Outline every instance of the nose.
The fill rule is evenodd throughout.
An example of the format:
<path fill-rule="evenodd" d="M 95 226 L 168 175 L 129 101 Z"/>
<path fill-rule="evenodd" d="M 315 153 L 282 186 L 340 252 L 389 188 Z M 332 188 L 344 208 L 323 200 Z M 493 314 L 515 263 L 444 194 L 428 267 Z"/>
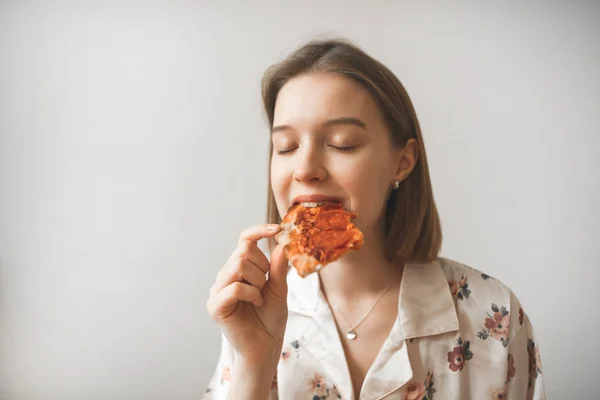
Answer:
<path fill-rule="evenodd" d="M 327 171 L 323 164 L 323 157 L 320 151 L 312 146 L 306 147 L 299 152 L 296 167 L 294 170 L 293 177 L 297 182 L 321 182 L 327 179 Z"/>

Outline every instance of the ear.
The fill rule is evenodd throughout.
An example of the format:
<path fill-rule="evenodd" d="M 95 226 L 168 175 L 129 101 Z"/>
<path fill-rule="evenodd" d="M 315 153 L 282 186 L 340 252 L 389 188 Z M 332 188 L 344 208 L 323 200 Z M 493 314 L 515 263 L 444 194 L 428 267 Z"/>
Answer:
<path fill-rule="evenodd" d="M 408 177 L 416 165 L 419 157 L 419 150 L 417 141 L 413 138 L 410 138 L 404 147 L 398 151 L 396 161 L 397 159 L 397 165 L 395 177 L 394 181 L 401 182 L 408 178 Z"/>

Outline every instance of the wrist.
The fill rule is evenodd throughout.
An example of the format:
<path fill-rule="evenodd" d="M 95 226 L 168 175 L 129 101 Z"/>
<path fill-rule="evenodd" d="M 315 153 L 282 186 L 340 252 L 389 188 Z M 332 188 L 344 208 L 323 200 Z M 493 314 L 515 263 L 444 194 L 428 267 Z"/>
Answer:
<path fill-rule="evenodd" d="M 253 351 L 252 353 L 246 352 L 235 352 L 234 357 L 234 364 L 238 364 L 242 369 L 258 369 L 260 370 L 271 369 L 275 370 L 279 362 L 283 345 L 283 338 L 272 345 L 263 347 L 262 351 Z"/>
<path fill-rule="evenodd" d="M 231 385 L 228 399 L 245 400 L 268 399 L 269 397 L 274 376 L 276 372 L 277 363 L 272 361 L 272 357 L 250 359 L 242 357 L 236 357 L 233 362 L 232 369 Z"/>
<path fill-rule="evenodd" d="M 237 354 L 234 357 L 233 367 L 245 376 L 253 376 L 260 377 L 263 375 L 269 375 L 276 370 L 279 359 L 279 352 L 275 353 L 265 354 L 258 356 L 252 356 L 250 357 Z"/>

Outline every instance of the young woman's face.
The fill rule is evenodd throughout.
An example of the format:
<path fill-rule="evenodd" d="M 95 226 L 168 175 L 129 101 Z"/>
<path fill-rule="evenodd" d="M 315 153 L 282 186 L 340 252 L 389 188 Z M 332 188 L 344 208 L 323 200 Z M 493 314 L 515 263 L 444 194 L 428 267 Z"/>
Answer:
<path fill-rule="evenodd" d="M 355 81 L 337 74 L 309 74 L 292 78 L 280 91 L 276 102 L 272 135 L 273 151 L 271 161 L 271 182 L 279 213 L 283 217 L 290 206 L 297 202 L 336 200 L 341 201 L 345 209 L 359 215 L 354 223 L 365 232 L 378 229 L 381 225 L 385 205 L 394 181 L 406 179 L 416 161 L 416 147 L 413 139 L 403 150 L 392 145 L 389 132 L 380 109 L 368 91 Z"/>

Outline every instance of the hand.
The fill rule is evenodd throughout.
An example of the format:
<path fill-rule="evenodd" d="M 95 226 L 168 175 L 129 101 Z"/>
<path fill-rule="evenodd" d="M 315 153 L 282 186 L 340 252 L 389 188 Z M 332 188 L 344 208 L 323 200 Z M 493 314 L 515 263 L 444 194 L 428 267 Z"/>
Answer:
<path fill-rule="evenodd" d="M 281 228 L 275 224 L 265 224 L 252 227 L 243 231 L 240 236 L 238 245 L 218 274 L 215 283 L 211 289 L 207 305 L 208 312 L 221 328 L 224 334 L 236 353 L 236 358 L 240 358 L 250 364 L 264 365 L 267 359 L 273 363 L 275 368 L 279 357 L 288 316 L 287 305 L 287 260 L 280 245 L 274 249 L 270 262 L 257 245 L 258 240 L 274 236 Z M 265 277 L 268 271 L 270 277 Z"/>

